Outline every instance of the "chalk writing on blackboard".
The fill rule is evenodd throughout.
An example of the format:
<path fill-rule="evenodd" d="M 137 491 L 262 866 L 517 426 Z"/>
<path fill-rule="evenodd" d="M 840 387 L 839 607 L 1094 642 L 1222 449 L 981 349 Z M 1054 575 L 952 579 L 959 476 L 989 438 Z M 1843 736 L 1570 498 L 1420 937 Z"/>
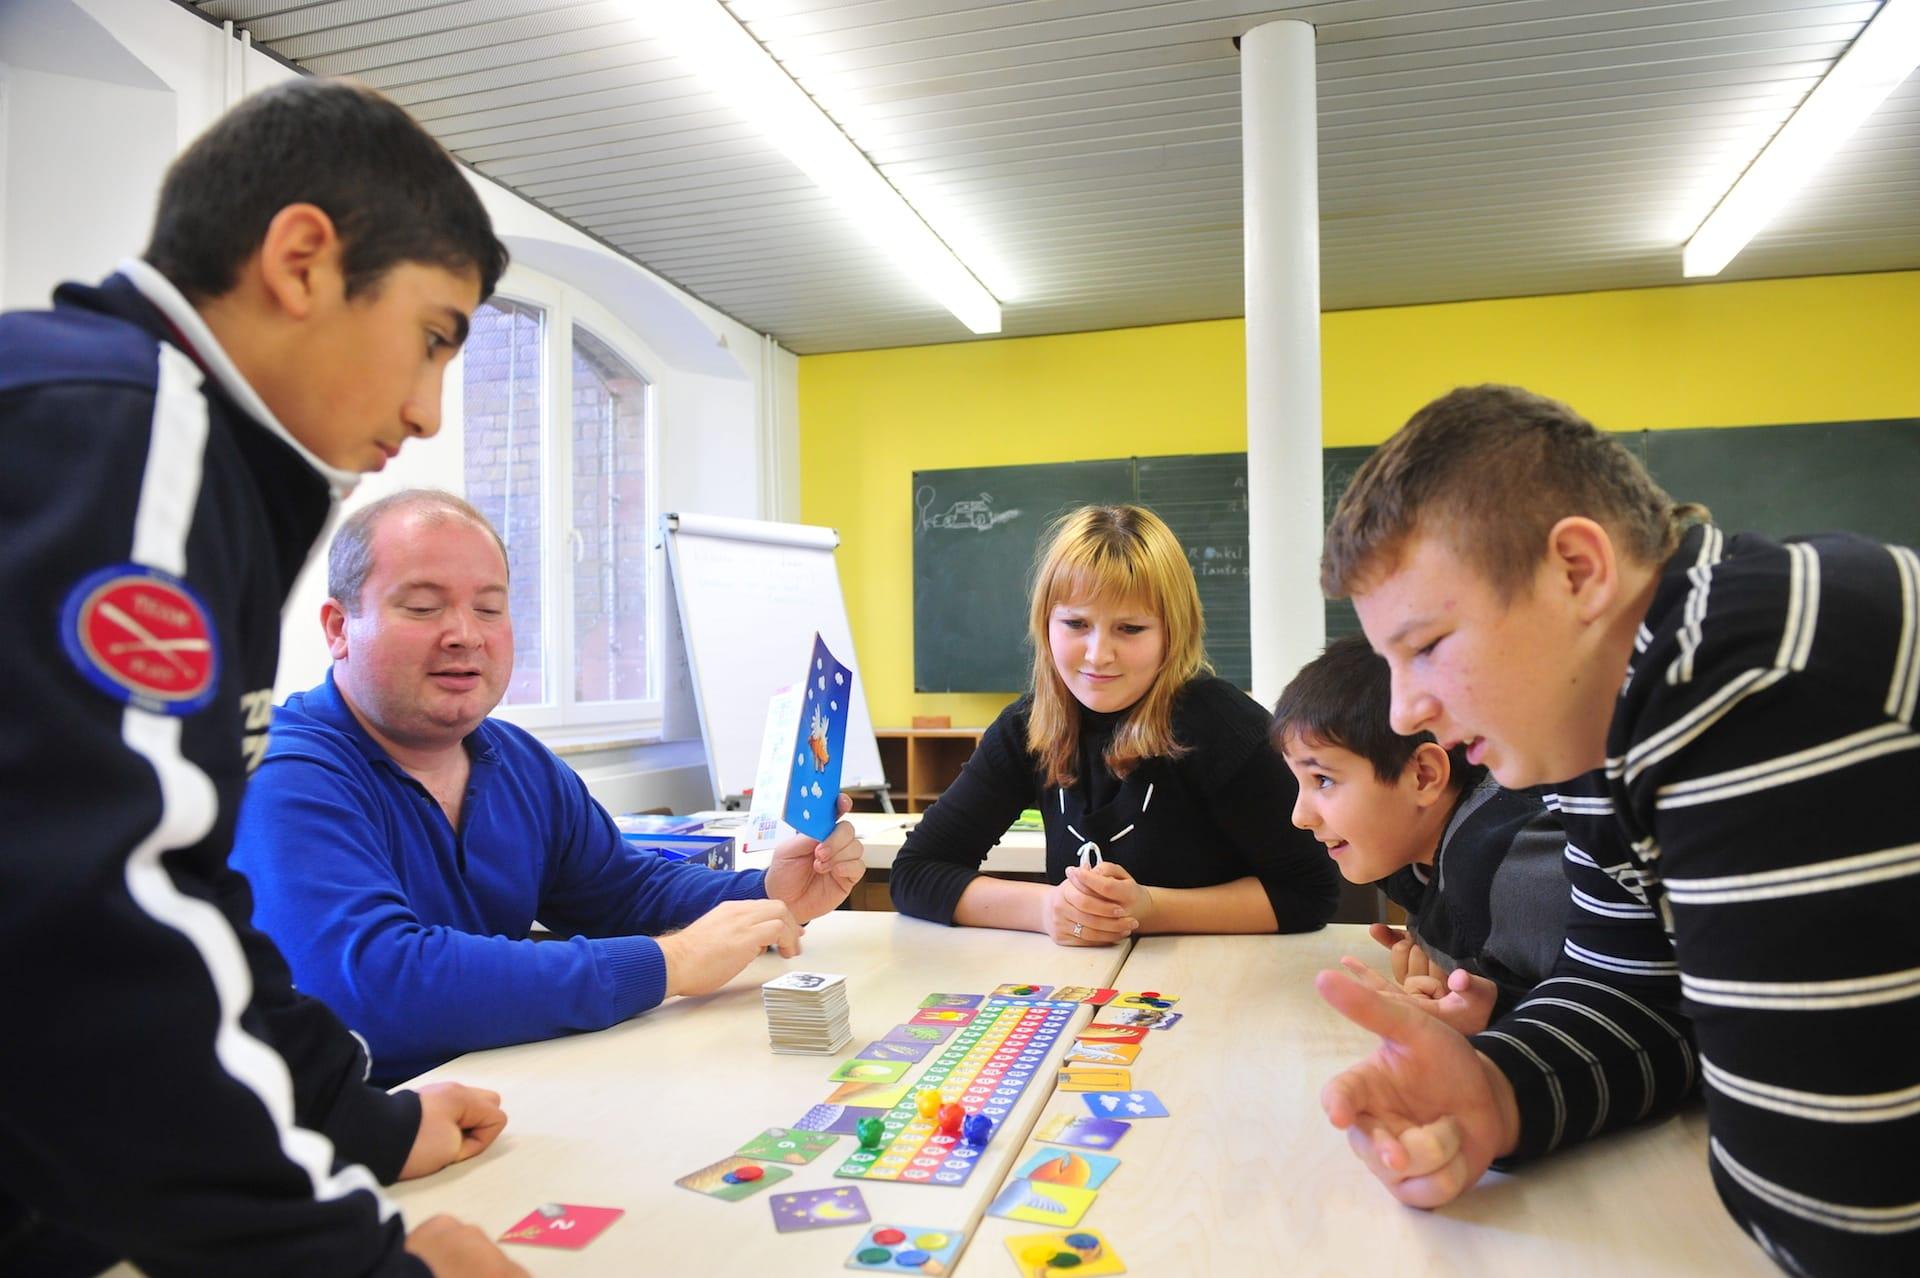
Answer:
<path fill-rule="evenodd" d="M 945 510 L 935 513 L 932 508 L 937 503 L 937 494 L 931 485 L 923 485 L 916 492 L 918 530 L 943 529 L 983 531 L 1018 518 L 1022 512 L 1018 508 L 1002 511 L 994 511 L 994 499 L 991 493 L 981 492 L 978 497 L 953 501 Z"/>

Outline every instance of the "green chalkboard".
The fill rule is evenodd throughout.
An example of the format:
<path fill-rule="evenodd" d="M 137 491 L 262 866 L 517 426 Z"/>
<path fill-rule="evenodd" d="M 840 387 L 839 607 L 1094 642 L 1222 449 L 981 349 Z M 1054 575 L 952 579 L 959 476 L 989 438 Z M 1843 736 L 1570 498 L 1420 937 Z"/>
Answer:
<path fill-rule="evenodd" d="M 1033 652 L 1026 639 L 1026 614 L 1034 555 L 1042 532 L 1055 517 L 1082 505 L 1132 501 L 1134 464 L 1128 459 L 1043 465 L 976 468 L 914 472 L 912 513 L 915 687 L 916 692 L 1015 691 L 1028 686 Z"/>
<path fill-rule="evenodd" d="M 1087 502 L 1136 502 L 1157 510 L 1179 537 L 1194 568 L 1207 618 L 1209 654 L 1222 677 L 1250 687 L 1245 453 L 1230 453 L 915 472 L 914 525 L 915 690 L 1010 692 L 1026 687 L 1030 668 L 1025 612 L 1034 552 L 1047 521 Z M 1628 432 L 1621 435 L 1675 499 L 1705 503 L 1723 528 L 1780 537 L 1843 528 L 1890 542 L 1920 547 L 1920 418 L 1859 422 Z M 1371 447 L 1338 447 L 1323 451 L 1323 506 L 1328 517 Z M 1328 638 L 1360 632 L 1349 601 L 1325 603 Z"/>
<path fill-rule="evenodd" d="M 1869 421 L 1628 432 L 1619 433 L 1671 497 L 1707 505 L 1718 525 L 1730 532 L 1751 531 L 1777 538 L 1843 529 L 1895 544 L 1920 547 L 1920 419 L 1885 419 Z M 1342 447 L 1324 451 L 1327 518 L 1371 447 Z M 1359 633 L 1359 626 L 1349 601 L 1327 602 L 1327 637 Z"/>
<path fill-rule="evenodd" d="M 1134 502 L 1150 508 L 1164 520 L 1185 549 L 1196 580 L 1206 626 L 1206 650 L 1218 676 L 1243 688 L 1251 687 L 1251 656 L 1249 634 L 1248 535 L 1246 454 L 1234 453 L 1136 458 Z"/>
<path fill-rule="evenodd" d="M 1032 657 L 1026 613 L 1035 555 L 1043 531 L 1055 517 L 1084 504 L 1136 503 L 1150 507 L 1164 519 L 1189 554 L 1207 621 L 1209 655 L 1221 676 L 1246 687 L 1251 681 L 1248 623 L 1246 467 L 1245 453 L 1100 460 L 1062 464 L 925 471 L 914 473 L 913 539 L 915 691 L 1014 691 L 1028 686 Z"/>

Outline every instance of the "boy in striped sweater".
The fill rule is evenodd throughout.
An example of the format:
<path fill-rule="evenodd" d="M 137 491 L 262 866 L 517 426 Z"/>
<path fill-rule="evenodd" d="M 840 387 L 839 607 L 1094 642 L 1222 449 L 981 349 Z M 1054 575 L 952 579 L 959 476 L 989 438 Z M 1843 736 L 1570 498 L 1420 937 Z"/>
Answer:
<path fill-rule="evenodd" d="M 1430 731 L 1511 787 L 1551 784 L 1567 834 L 1573 907 L 1558 967 L 1514 1012 L 1471 1039 L 1334 971 L 1320 975 L 1319 990 L 1343 1014 L 1386 1040 L 1380 1051 L 1327 1084 L 1322 1104 L 1397 1199 L 1432 1207 L 1464 1193 L 1495 1160 L 1522 1160 L 1674 1108 L 1704 1082 L 1713 1180 L 1731 1215 L 1786 1272 L 1846 1275 L 1920 1273 L 1920 976 L 1907 935 L 1920 906 L 1920 810 L 1900 800 L 1920 783 L 1914 712 L 1920 681 L 1920 562 L 1911 551 L 1839 533 L 1786 543 L 1723 532 L 1661 490 L 1628 451 L 1564 405 L 1511 387 L 1459 389 L 1425 407 L 1360 469 L 1328 528 L 1322 580 L 1329 595 L 1351 595 L 1369 640 L 1391 666 L 1395 731 Z"/>

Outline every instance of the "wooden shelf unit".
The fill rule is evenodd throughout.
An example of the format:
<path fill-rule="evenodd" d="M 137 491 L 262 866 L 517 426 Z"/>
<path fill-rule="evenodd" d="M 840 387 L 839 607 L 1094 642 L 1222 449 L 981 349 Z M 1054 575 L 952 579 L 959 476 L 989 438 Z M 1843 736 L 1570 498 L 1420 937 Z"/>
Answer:
<path fill-rule="evenodd" d="M 985 728 L 896 727 L 874 729 L 881 760 L 895 810 L 912 813 L 923 811 L 951 784 L 978 745 Z"/>

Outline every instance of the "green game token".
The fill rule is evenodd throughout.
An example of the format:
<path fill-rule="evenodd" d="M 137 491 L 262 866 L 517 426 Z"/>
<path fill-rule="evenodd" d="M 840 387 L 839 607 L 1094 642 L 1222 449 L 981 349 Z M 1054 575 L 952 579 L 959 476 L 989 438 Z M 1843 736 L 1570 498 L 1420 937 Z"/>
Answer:
<path fill-rule="evenodd" d="M 856 1258 L 861 1264 L 876 1265 L 887 1263 L 892 1257 L 892 1252 L 886 1248 L 876 1247 L 869 1247 L 858 1252 Z"/>

